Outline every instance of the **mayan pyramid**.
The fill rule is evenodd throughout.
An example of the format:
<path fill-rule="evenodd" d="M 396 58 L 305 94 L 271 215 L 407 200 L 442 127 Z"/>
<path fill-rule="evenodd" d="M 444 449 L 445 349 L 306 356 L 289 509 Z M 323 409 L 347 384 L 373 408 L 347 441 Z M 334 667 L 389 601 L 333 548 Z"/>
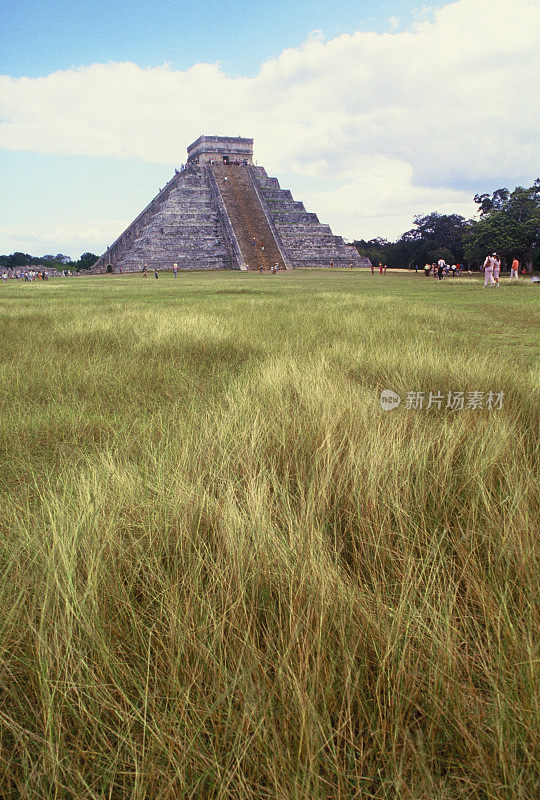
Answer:
<path fill-rule="evenodd" d="M 281 189 L 277 179 L 269 177 L 263 167 L 253 165 L 253 140 L 237 137 L 202 136 L 189 146 L 187 162 L 98 260 L 92 272 L 141 271 L 145 264 L 148 269 L 171 269 L 176 262 L 178 269 L 269 269 L 277 263 L 278 268 L 362 266 L 369 262 L 359 256 L 354 247 L 347 245 L 300 202 L 294 200 L 290 191 Z"/>

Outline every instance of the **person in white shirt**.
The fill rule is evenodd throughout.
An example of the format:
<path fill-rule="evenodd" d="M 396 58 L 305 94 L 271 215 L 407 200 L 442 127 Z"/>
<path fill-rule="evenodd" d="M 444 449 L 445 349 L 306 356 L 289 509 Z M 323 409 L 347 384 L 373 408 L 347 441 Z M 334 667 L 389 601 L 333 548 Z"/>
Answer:
<path fill-rule="evenodd" d="M 485 280 L 484 287 L 496 284 L 493 278 L 494 269 L 496 261 L 496 257 L 494 253 L 487 255 L 483 265 L 483 269 L 485 274 Z"/>
<path fill-rule="evenodd" d="M 441 280 L 443 279 L 444 270 L 446 266 L 445 260 L 441 258 L 441 259 L 438 260 L 438 270 L 437 268 L 438 279 Z"/>

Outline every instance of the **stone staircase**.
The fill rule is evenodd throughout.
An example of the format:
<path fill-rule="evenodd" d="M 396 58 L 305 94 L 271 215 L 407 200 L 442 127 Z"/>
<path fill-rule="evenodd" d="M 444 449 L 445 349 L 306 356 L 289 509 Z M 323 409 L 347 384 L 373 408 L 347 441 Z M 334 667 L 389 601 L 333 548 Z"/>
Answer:
<path fill-rule="evenodd" d="M 287 264 L 280 250 L 280 246 L 272 229 L 260 200 L 249 166 L 236 164 L 214 164 L 209 167 L 216 183 L 239 248 L 243 262 L 252 270 L 270 270 L 273 265 L 277 263 L 279 269 L 285 269 Z"/>
<path fill-rule="evenodd" d="M 295 201 L 290 191 L 281 189 L 277 179 L 269 177 L 264 168 L 246 164 L 200 164 L 188 161 L 116 240 L 92 267 L 92 272 L 121 271 L 141 271 L 145 263 L 149 269 L 172 269 L 174 262 L 182 270 L 247 268 L 269 270 L 276 262 L 279 268 L 369 266 L 369 260 L 361 258 L 354 247 L 345 245 L 341 237 L 333 235 L 329 226 L 321 223 L 316 214 L 306 211 L 303 203 Z"/>

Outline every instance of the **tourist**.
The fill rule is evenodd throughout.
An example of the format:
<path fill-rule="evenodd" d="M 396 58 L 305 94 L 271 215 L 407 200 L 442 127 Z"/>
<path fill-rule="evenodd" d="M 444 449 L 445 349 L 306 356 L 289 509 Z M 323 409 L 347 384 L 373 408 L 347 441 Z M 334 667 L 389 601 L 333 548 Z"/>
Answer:
<path fill-rule="evenodd" d="M 519 276 L 519 260 L 515 257 L 512 262 L 510 278 L 514 278 L 517 280 Z"/>
<path fill-rule="evenodd" d="M 495 253 L 495 261 L 493 269 L 493 277 L 496 287 L 500 288 L 499 282 L 501 265 L 501 260 L 499 256 Z"/>
<path fill-rule="evenodd" d="M 175 262 L 173 266 L 174 277 L 175 279 L 177 278 L 178 270 L 178 266 L 176 262 Z"/>
<path fill-rule="evenodd" d="M 496 254 L 492 253 L 487 256 L 482 267 L 485 275 L 485 279 L 484 288 L 495 284 L 493 277 L 494 268 L 496 259 Z"/>
<path fill-rule="evenodd" d="M 438 266 L 437 272 L 439 280 L 442 280 L 446 266 L 447 266 L 445 261 L 442 257 L 438 260 L 437 264 L 437 268 Z"/>

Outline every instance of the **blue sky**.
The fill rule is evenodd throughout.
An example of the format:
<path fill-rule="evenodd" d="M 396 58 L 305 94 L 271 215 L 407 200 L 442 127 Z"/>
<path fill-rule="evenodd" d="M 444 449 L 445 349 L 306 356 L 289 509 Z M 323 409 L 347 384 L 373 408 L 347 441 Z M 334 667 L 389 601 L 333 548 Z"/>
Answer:
<path fill-rule="evenodd" d="M 186 158 L 186 148 L 200 133 L 254 137 L 256 159 L 336 232 L 348 238 L 383 236 L 392 239 L 411 227 L 414 213 L 474 213 L 473 193 L 532 181 L 540 171 L 538 160 L 538 48 L 540 41 L 540 0 L 456 0 L 427 5 L 407 0 L 392 2 L 239 2 L 105 2 L 9 0 L 3 3 L 0 83 L 0 254 L 20 249 L 37 255 L 60 251 L 77 258 L 83 251 L 102 252 L 142 209 Z"/>
<path fill-rule="evenodd" d="M 37 77 L 59 70 L 107 61 L 133 61 L 141 66 L 157 66 L 166 62 L 183 71 L 198 62 L 220 62 L 228 75 L 254 75 L 262 62 L 289 47 L 299 46 L 314 29 L 321 29 L 327 39 L 362 29 L 380 32 L 390 29 L 389 18 L 409 17 L 413 10 L 423 6 L 416 0 L 397 0 L 393 2 L 377 2 L 373 0 L 276 0 L 270 3 L 253 0 L 203 0 L 199 3 L 176 0 L 160 0 L 153 2 L 138 0 L 38 0 L 4 0 L 0 72 L 15 77 Z"/>

